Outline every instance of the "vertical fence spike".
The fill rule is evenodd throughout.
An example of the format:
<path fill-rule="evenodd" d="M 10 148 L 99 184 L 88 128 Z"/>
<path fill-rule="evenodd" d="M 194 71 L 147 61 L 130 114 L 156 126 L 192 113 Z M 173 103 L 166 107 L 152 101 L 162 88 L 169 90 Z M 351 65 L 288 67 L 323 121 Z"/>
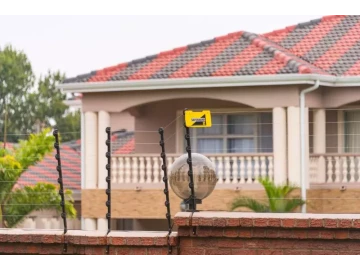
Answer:
<path fill-rule="evenodd" d="M 108 224 L 108 228 L 107 235 L 110 233 L 111 229 L 111 129 L 112 128 L 108 127 L 106 128 L 107 138 L 106 142 L 107 148 L 106 156 L 107 160 L 107 166 L 106 164 L 107 173 L 107 178 L 106 176 L 107 187 L 106 192 L 107 196 L 107 200 L 106 204 L 108 211 L 106 215 L 107 220 Z M 109 254 L 109 245 L 107 245 L 106 249 L 106 253 Z"/>
<path fill-rule="evenodd" d="M 189 210 L 193 212 L 197 211 L 196 210 L 196 201 L 194 189 L 193 173 L 192 162 L 191 146 L 190 139 L 190 131 L 189 127 L 186 126 L 185 119 L 185 114 L 187 110 L 188 109 L 184 109 L 183 113 L 184 117 L 185 137 L 185 139 L 187 143 L 186 150 L 188 154 L 188 158 L 187 161 L 189 168 L 188 174 L 190 182 L 189 185 L 189 187 L 191 191 L 191 195 L 188 201 L 189 203 Z"/>
<path fill-rule="evenodd" d="M 62 210 L 61 216 L 63 220 L 64 230 L 64 235 L 67 233 L 67 223 L 65 207 L 65 198 L 63 184 L 62 168 L 61 163 L 60 147 L 59 138 L 59 134 L 58 129 L 54 129 L 53 134 L 54 138 L 55 136 L 55 141 L 54 146 L 56 150 L 56 153 L 55 158 L 57 161 L 57 169 L 59 177 L 58 180 L 59 186 L 60 184 L 59 194 L 61 197 L 61 203 L 60 203 Z M 67 252 L 67 243 L 64 236 L 64 249 L 63 247 L 64 252 Z"/>
<path fill-rule="evenodd" d="M 164 193 L 166 198 L 165 205 L 167 209 L 166 218 L 167 218 L 168 226 L 168 235 L 167 239 L 168 249 L 168 254 L 172 254 L 172 248 L 170 244 L 170 235 L 172 231 L 171 218 L 170 205 L 169 190 L 168 181 L 167 168 L 167 164 L 165 148 L 164 133 L 164 129 L 160 127 L 159 131 L 160 137 L 160 141 L 159 143 L 161 147 L 161 156 L 163 163 L 161 169 L 162 167 L 163 173 L 163 181 L 165 186 Z"/>

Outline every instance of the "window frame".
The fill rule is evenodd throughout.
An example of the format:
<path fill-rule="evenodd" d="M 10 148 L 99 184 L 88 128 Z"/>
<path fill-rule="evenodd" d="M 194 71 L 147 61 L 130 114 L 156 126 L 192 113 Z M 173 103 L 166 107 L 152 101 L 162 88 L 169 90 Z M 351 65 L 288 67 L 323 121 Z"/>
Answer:
<path fill-rule="evenodd" d="M 254 115 L 257 126 L 259 122 L 260 113 L 272 113 L 272 110 L 266 109 L 260 110 L 251 108 L 247 109 L 242 108 L 240 109 L 209 109 L 212 113 L 218 115 L 222 115 L 224 120 L 222 134 L 220 135 L 197 135 L 196 128 L 192 129 L 195 130 L 192 142 L 191 140 L 193 150 L 196 151 L 197 147 L 197 139 L 202 138 L 221 138 L 223 141 L 223 150 L 222 154 L 229 153 L 228 149 L 227 143 L 228 139 L 245 138 L 249 138 L 254 139 L 254 153 L 257 153 L 259 149 L 258 135 L 261 130 L 261 125 L 259 130 L 259 128 L 255 128 L 253 135 L 228 134 L 227 129 L 227 115 Z M 183 123 L 183 111 L 177 111 L 177 121 L 176 144 L 176 151 L 179 153 L 184 153 L 185 147 L 184 149 L 185 142 L 184 137 L 185 133 Z M 205 110 L 203 109 L 191 109 L 194 110 Z"/>

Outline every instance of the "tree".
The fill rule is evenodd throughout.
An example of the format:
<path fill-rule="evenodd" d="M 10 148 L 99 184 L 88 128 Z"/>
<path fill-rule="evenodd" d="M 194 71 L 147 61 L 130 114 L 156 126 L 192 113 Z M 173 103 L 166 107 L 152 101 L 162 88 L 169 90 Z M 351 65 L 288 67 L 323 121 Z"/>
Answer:
<path fill-rule="evenodd" d="M 267 197 L 268 203 L 261 202 L 251 198 L 246 197 L 242 197 L 236 198 L 233 202 L 231 206 L 231 212 L 238 208 L 243 207 L 247 208 L 255 212 L 272 212 L 281 213 L 290 212 L 294 211 L 297 207 L 301 206 L 306 203 L 299 198 L 290 197 L 291 194 L 297 187 L 290 185 L 275 185 L 271 180 L 265 179 L 260 179 L 259 182 L 264 187 Z"/>
<path fill-rule="evenodd" d="M 63 102 L 66 98 L 66 94 L 62 93 L 57 87 L 58 84 L 66 77 L 58 71 L 54 72 L 48 71 L 47 75 L 39 79 L 37 91 L 31 94 L 29 99 L 29 103 L 35 116 L 33 122 L 39 127 L 35 130 L 41 130 L 41 127 L 46 126 L 56 126 L 62 132 L 64 141 L 79 139 L 81 126 L 80 119 L 80 112 L 73 113 L 66 113 L 69 107 Z"/>
<path fill-rule="evenodd" d="M 9 134 L 27 133 L 31 131 L 32 126 L 31 121 L 31 113 L 28 109 L 28 105 L 27 101 L 30 90 L 34 84 L 34 77 L 31 65 L 26 55 L 22 51 L 18 51 L 8 44 L 2 51 L 0 48 L 0 109 L 1 115 L 0 120 L 1 134 L 5 129 L 4 117 L 6 113 L 8 120 L 6 124 L 6 129 Z M 6 138 L 9 141 L 16 141 L 19 137 L 11 135 Z"/>
<path fill-rule="evenodd" d="M 54 210 L 61 211 L 59 191 L 57 186 L 47 183 L 38 183 L 32 186 L 16 187 L 17 181 L 23 172 L 31 166 L 42 160 L 44 156 L 52 152 L 54 140 L 53 136 L 47 136 L 51 129 L 44 129 L 40 134 L 31 134 L 28 140 L 24 140 L 20 141 L 20 145 L 15 150 L 11 151 L 4 149 L 0 149 L 0 227 L 14 227 L 25 219 L 27 215 L 34 211 L 43 210 Z M 65 206 L 68 217 L 73 218 L 77 215 L 73 203 L 72 192 L 67 189 L 65 193 L 66 199 Z"/>

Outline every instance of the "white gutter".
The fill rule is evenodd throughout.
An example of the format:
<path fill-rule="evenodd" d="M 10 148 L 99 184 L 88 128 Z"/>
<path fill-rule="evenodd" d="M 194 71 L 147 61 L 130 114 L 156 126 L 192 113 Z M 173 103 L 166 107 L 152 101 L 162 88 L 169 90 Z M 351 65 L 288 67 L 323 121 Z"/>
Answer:
<path fill-rule="evenodd" d="M 306 150 L 305 141 L 305 94 L 306 94 L 319 88 L 320 84 L 320 80 L 317 80 L 313 86 L 303 90 L 300 93 L 300 169 L 301 191 L 301 196 L 302 200 L 306 201 L 306 184 L 307 178 L 305 177 L 306 175 L 306 168 L 305 163 L 306 165 L 305 159 L 306 161 L 305 154 Z M 302 207 L 302 213 L 306 213 L 306 202 Z"/>
<path fill-rule="evenodd" d="M 125 81 L 90 82 L 80 83 L 73 83 L 61 84 L 57 87 L 65 92 L 74 93 L 99 92 L 126 91 L 153 90 L 189 88 L 205 88 L 224 87 L 247 86 L 280 85 L 309 84 L 313 84 L 315 80 L 320 80 L 320 85 L 326 86 L 337 87 L 344 86 L 348 87 L 355 86 L 360 86 L 360 76 L 355 76 L 341 77 L 312 74 L 289 74 L 285 75 L 261 75 L 239 76 L 217 77 L 191 78 L 179 79 L 160 79 Z"/>

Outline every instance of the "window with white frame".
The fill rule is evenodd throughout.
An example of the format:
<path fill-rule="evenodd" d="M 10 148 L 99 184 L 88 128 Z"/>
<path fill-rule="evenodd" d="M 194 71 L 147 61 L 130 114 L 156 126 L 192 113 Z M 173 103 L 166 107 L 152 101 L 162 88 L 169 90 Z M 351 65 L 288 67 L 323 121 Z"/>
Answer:
<path fill-rule="evenodd" d="M 272 125 L 272 112 L 261 112 L 237 113 L 219 114 L 212 112 L 212 128 L 194 128 L 190 130 L 192 141 L 192 148 L 195 152 L 202 153 L 269 153 L 273 152 Z"/>
<path fill-rule="evenodd" d="M 360 111 L 358 110 L 347 110 L 349 111 L 344 111 L 344 151 L 348 153 L 359 153 L 360 151 L 360 139 L 359 141 L 360 133 Z"/>

